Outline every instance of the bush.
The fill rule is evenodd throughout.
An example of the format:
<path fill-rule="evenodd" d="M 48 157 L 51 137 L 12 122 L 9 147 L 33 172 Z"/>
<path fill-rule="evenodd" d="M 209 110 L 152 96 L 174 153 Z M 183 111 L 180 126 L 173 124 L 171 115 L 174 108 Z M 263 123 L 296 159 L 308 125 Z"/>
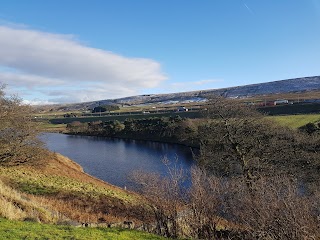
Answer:
<path fill-rule="evenodd" d="M 101 106 L 95 107 L 92 111 L 92 113 L 96 113 L 109 111 L 113 111 L 120 110 L 119 106 L 115 105 L 103 105 L 105 106 Z"/>

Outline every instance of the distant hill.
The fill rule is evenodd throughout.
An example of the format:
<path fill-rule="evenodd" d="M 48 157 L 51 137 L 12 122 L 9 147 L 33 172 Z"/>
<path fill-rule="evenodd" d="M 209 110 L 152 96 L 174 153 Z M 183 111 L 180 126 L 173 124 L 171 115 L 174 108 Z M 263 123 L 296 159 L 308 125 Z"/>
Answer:
<path fill-rule="evenodd" d="M 320 76 L 315 76 L 313 77 L 309 77 L 299 78 L 284 80 L 269 82 L 256 84 L 227 88 L 223 89 L 213 90 L 212 93 L 218 94 L 226 97 L 230 97 L 234 98 L 239 97 L 248 97 L 258 95 L 278 94 L 281 93 L 300 92 L 309 91 L 320 90 Z"/>
<path fill-rule="evenodd" d="M 320 90 L 320 76 L 314 76 L 312 77 L 307 77 L 283 80 L 263 83 L 254 84 L 218 89 L 213 89 L 197 91 L 163 94 L 150 94 L 134 96 L 116 99 L 110 99 L 90 102 L 64 105 L 60 107 L 69 109 L 67 110 L 72 110 L 89 108 L 93 108 L 99 105 L 110 104 L 132 105 L 143 104 L 154 104 L 158 103 L 165 104 L 175 103 L 198 102 L 204 101 L 211 95 L 222 96 L 229 98 L 244 98 L 253 97 L 259 95 L 281 94 L 286 93 L 294 93 Z"/>
<path fill-rule="evenodd" d="M 232 87 L 228 88 L 216 89 L 205 90 L 199 91 L 185 92 L 168 94 L 158 94 L 144 95 L 122 98 L 113 100 L 113 102 L 118 103 L 124 104 L 137 103 L 151 103 L 171 101 L 200 101 L 206 98 L 211 95 L 215 95 L 222 96 L 229 98 L 245 98 L 254 96 L 259 95 L 264 95 L 284 93 L 297 92 L 302 92 L 309 91 L 320 90 L 320 76 L 316 76 L 310 77 L 291 79 L 263 83 Z"/>

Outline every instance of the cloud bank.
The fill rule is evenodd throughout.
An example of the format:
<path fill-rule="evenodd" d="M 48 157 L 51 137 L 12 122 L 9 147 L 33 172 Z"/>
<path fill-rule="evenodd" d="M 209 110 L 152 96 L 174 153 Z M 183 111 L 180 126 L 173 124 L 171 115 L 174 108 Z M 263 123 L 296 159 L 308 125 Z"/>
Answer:
<path fill-rule="evenodd" d="M 69 36 L 49 33 L 26 29 L 16 28 L 5 26 L 0 26 L 0 82 L 8 84 L 9 88 L 15 88 L 21 91 L 30 91 L 29 95 L 38 96 L 48 96 L 45 102 L 78 102 L 120 97 L 137 94 L 143 89 L 155 87 L 168 78 L 161 71 L 161 67 L 159 63 L 151 59 L 126 57 L 100 49 L 92 48 L 79 43 Z"/>

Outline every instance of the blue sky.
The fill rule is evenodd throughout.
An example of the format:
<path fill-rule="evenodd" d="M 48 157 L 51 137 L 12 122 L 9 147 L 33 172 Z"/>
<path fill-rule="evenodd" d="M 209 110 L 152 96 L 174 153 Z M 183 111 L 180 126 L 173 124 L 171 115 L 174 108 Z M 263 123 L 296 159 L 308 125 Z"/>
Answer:
<path fill-rule="evenodd" d="M 227 87 L 293 78 L 320 75 L 320 0 L 272 0 L 266 1 L 246 0 L 62 0 L 0 0 L 0 82 L 7 84 L 7 91 L 18 94 L 28 103 L 64 103 L 97 100 L 149 93 L 164 93 Z"/>

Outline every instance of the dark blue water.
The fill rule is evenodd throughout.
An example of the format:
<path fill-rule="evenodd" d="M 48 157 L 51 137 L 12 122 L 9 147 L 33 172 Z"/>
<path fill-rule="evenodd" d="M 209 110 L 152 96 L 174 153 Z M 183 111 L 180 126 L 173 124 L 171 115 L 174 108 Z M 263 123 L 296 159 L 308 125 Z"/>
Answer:
<path fill-rule="evenodd" d="M 40 137 L 46 144 L 48 149 L 68 157 L 82 166 L 85 172 L 112 184 L 122 187 L 130 185 L 127 177 L 133 170 L 143 170 L 147 172 L 157 172 L 161 174 L 167 174 L 167 167 L 162 163 L 162 159 L 166 157 L 173 163 L 178 159 L 179 166 L 188 171 L 194 163 L 192 155 L 192 150 L 188 147 L 174 144 L 170 144 L 146 141 L 135 140 L 113 139 L 100 137 L 82 136 L 76 136 L 53 133 L 45 133 Z"/>

